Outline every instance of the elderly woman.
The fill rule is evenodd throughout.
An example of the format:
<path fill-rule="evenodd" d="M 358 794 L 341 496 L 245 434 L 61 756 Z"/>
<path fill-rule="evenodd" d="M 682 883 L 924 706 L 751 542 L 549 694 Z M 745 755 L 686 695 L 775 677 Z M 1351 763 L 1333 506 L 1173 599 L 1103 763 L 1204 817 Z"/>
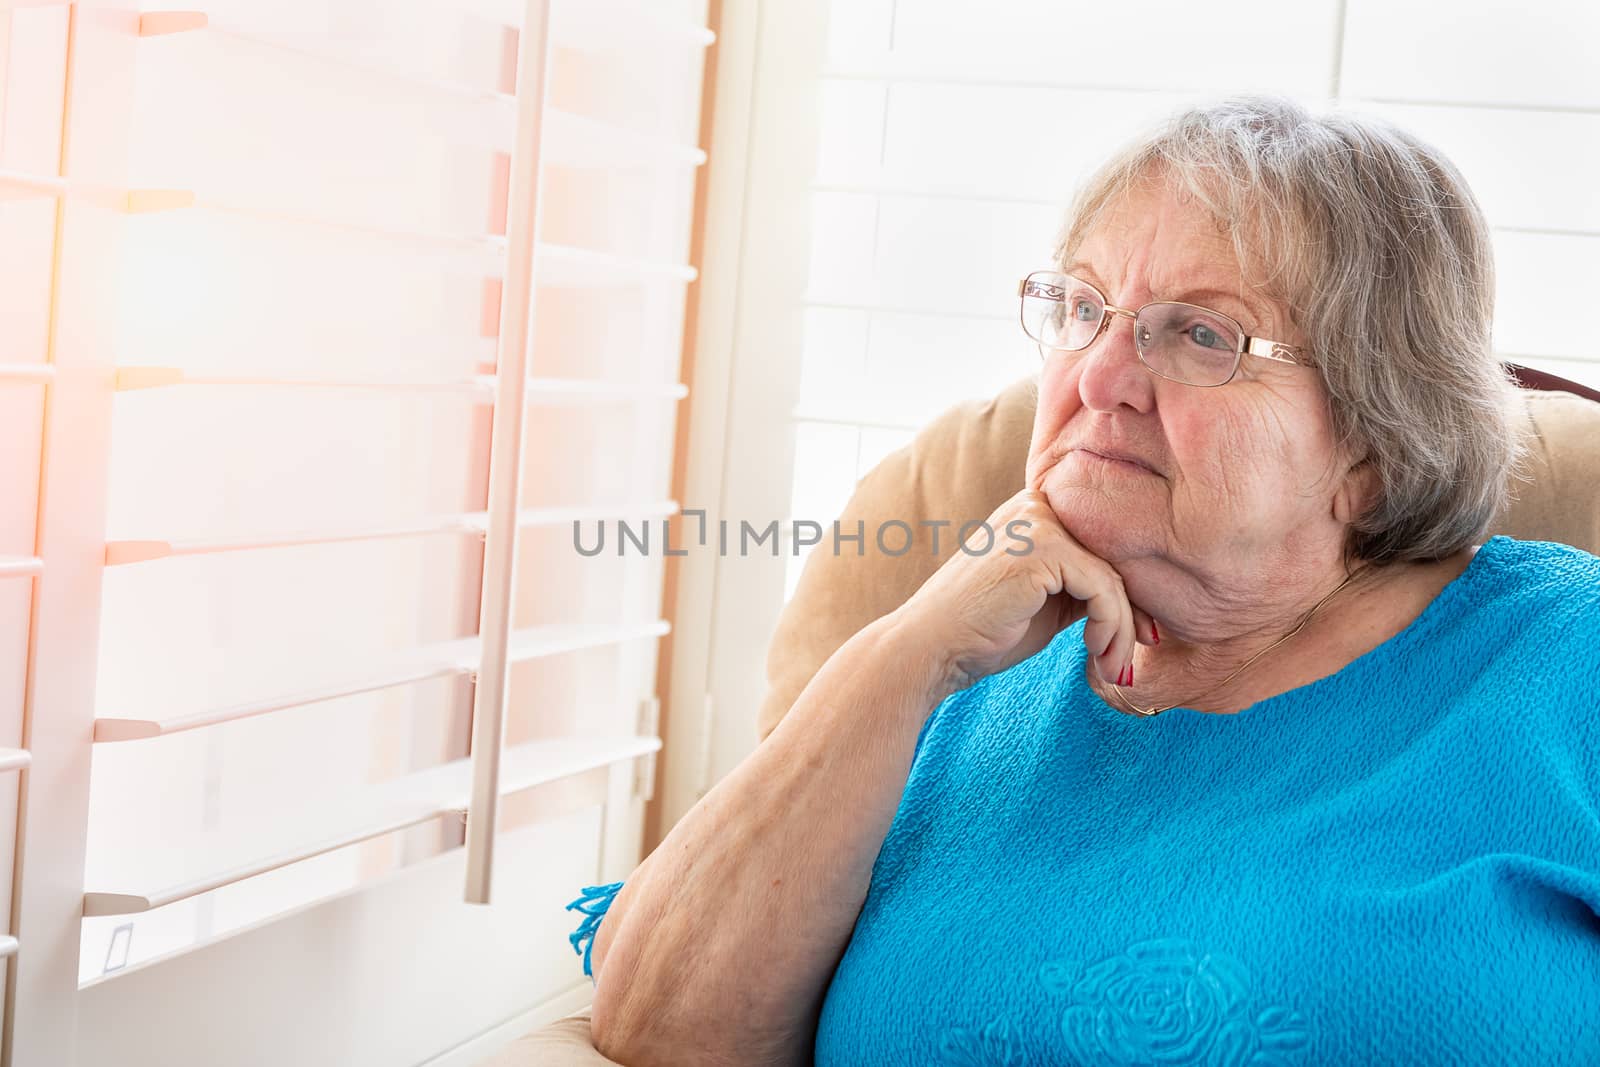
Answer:
<path fill-rule="evenodd" d="M 1044 355 L 1024 488 L 987 519 L 994 531 L 1025 522 L 1027 548 L 954 554 L 903 606 L 865 628 L 828 660 L 771 736 L 697 804 L 626 882 L 591 890 L 593 1036 L 599 1050 L 627 1064 L 1095 1064 L 1600 1063 L 1600 559 L 1566 546 L 1484 537 L 1517 460 L 1506 375 L 1491 353 L 1492 255 L 1484 218 L 1457 171 L 1430 146 L 1379 122 L 1250 97 L 1188 112 L 1102 167 L 1076 200 L 1051 267 L 1021 285 L 1022 324 Z"/>

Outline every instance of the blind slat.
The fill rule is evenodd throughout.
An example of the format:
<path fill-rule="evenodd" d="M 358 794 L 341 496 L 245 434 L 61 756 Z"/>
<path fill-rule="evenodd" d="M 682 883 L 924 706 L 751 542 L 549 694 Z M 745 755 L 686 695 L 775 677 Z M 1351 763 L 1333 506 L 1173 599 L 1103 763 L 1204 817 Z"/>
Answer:
<path fill-rule="evenodd" d="M 570 166 L 634 168 L 642 162 L 691 167 L 703 165 L 707 160 L 707 153 L 700 148 L 632 131 L 594 118 L 556 109 L 548 109 L 545 116 L 548 146 L 544 153 L 548 161 Z"/>
<path fill-rule="evenodd" d="M 559 2 L 553 5 L 550 22 L 551 37 L 556 44 L 586 51 L 611 52 L 642 45 L 705 49 L 715 42 L 716 34 L 707 27 L 686 21 L 652 16 L 648 11 L 630 8 L 620 12 L 615 4 Z"/>
<path fill-rule="evenodd" d="M 412 231 L 276 210 L 269 206 L 241 203 L 213 195 L 178 189 L 114 190 L 62 178 L 0 171 L 0 190 L 44 196 L 74 195 L 105 203 L 135 214 L 189 208 L 288 225 L 325 229 L 358 239 L 406 246 L 430 252 L 462 255 L 490 277 L 502 276 L 506 237 L 491 234 Z M 695 268 L 687 264 L 541 242 L 535 248 L 535 278 L 545 284 L 605 284 L 616 280 L 612 274 L 655 276 L 688 283 L 699 276 Z M 669 156 L 691 152 L 695 161 L 703 160 L 703 152 L 657 140 L 646 141 Z M 636 135 L 618 136 L 616 152 L 624 152 Z M 568 148 L 568 162 L 585 162 L 580 150 Z"/>
<path fill-rule="evenodd" d="M 416 522 L 337 530 L 301 531 L 228 539 L 175 541 L 159 540 L 120 540 L 107 542 L 105 562 L 108 567 L 157 559 L 228 552 L 443 534 L 484 533 L 488 513 L 479 511 L 437 517 Z M 518 516 L 519 526 L 526 527 L 561 524 L 576 521 L 597 521 L 609 518 L 644 519 L 669 516 L 677 512 L 677 502 L 666 500 L 647 503 L 626 503 L 612 507 L 597 506 L 534 508 L 521 509 Z"/>
<path fill-rule="evenodd" d="M 502 104 L 509 98 L 496 90 L 436 77 L 399 65 L 354 55 L 323 36 L 277 34 L 226 20 L 219 20 L 199 11 L 144 12 L 140 17 L 139 30 L 141 36 L 150 37 L 189 32 L 206 32 L 258 47 L 289 53 L 322 63 L 428 91 L 471 101 Z"/>
<path fill-rule="evenodd" d="M 25 577 L 40 574 L 43 570 L 43 562 L 36 557 L 8 557 L 0 556 L 0 578 Z"/>
<path fill-rule="evenodd" d="M 114 210 L 130 213 L 143 213 L 189 206 L 191 194 L 181 190 L 151 189 L 120 189 L 72 178 L 0 169 L 0 199 L 50 198 L 68 196 Z"/>
<path fill-rule="evenodd" d="M 212 864 L 202 871 L 177 872 L 156 884 L 135 889 L 86 892 L 83 907 L 84 916 L 129 914 L 147 911 L 276 870 L 298 862 L 466 809 L 470 783 L 471 760 L 466 758 L 373 788 L 359 805 L 340 813 L 319 808 L 300 825 L 277 824 L 265 829 L 259 837 L 243 837 L 236 831 L 218 835 L 214 842 L 185 851 Z M 506 749 L 498 793 L 503 797 L 611 764 L 659 751 L 662 742 L 654 736 L 568 738 L 534 741 Z M 226 867 L 216 862 L 224 856 L 233 860 Z"/>
<path fill-rule="evenodd" d="M 0 364 L 0 385 L 11 384 L 36 384 L 48 382 L 55 378 L 55 368 L 48 364 Z"/>
<path fill-rule="evenodd" d="M 457 392 L 469 394 L 476 402 L 487 403 L 494 401 L 496 381 L 495 375 L 476 375 L 451 381 L 437 381 L 196 375 L 177 367 L 142 366 L 118 368 L 115 387 L 121 392 L 178 385 L 305 389 L 336 389 Z M 549 403 L 567 401 L 630 399 L 679 399 L 687 395 L 687 387 L 681 383 L 636 383 L 577 378 L 530 378 L 526 380 L 525 396 L 529 402 Z"/>
<path fill-rule="evenodd" d="M 108 716 L 95 719 L 94 742 L 107 743 L 138 740 L 196 729 L 315 703 L 433 679 L 477 672 L 481 658 L 480 637 L 473 636 L 424 646 L 407 655 L 289 693 L 165 719 Z M 550 624 L 511 632 L 507 652 L 509 661 L 516 662 L 663 635 L 671 628 L 665 619 L 639 623 L 603 624 Z"/>
<path fill-rule="evenodd" d="M 662 17 L 641 6 L 619 4 L 608 0 L 562 0 L 551 7 L 549 34 L 555 45 L 589 51 L 610 52 L 637 45 L 706 48 L 716 40 L 716 33 L 703 25 L 683 20 Z M 509 26 L 519 26 L 523 18 L 522 0 L 453 0 L 457 10 Z"/>
<path fill-rule="evenodd" d="M 493 89 L 437 78 L 393 64 L 373 62 L 342 51 L 335 45 L 311 37 L 287 38 L 218 22 L 199 12 L 152 12 L 141 15 L 141 35 L 148 36 L 204 29 L 233 39 L 286 52 L 454 98 L 470 104 L 489 105 L 501 120 L 510 123 L 514 112 L 515 96 Z M 556 162 L 588 166 L 638 166 L 641 154 L 662 162 L 696 166 L 704 163 L 707 155 L 698 148 L 638 133 L 589 117 L 549 107 L 545 112 L 549 145 L 545 155 Z M 708 45 L 714 36 L 708 29 L 669 23 L 662 31 L 667 36 Z M 593 19 L 588 19 L 575 32 L 592 36 Z M 615 26 L 606 25 L 603 33 L 614 36 Z"/>

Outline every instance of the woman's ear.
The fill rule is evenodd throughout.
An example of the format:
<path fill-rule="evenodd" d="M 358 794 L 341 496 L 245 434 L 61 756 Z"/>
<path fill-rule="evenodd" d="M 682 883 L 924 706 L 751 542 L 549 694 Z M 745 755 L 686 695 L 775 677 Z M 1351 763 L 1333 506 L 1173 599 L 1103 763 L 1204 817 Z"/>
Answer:
<path fill-rule="evenodd" d="M 1343 525 L 1350 525 L 1367 512 L 1376 501 L 1379 488 L 1378 475 L 1374 466 L 1364 458 L 1350 467 L 1336 490 L 1333 500 L 1332 512 L 1336 521 Z"/>

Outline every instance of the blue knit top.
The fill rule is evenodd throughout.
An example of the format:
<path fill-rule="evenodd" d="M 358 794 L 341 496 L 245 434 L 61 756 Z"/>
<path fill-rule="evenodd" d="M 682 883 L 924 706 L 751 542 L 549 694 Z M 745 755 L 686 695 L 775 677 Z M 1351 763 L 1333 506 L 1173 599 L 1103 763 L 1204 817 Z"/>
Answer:
<path fill-rule="evenodd" d="M 1495 537 L 1404 631 L 1330 676 L 1227 715 L 1177 708 L 1146 719 L 1109 707 L 1087 686 L 1082 622 L 1061 633 L 1043 652 L 946 699 L 929 717 L 851 939 L 826 995 L 814 1048 L 817 1067 L 852 1065 L 1477 1064 L 1600 1064 L 1600 559 L 1567 546 Z"/>

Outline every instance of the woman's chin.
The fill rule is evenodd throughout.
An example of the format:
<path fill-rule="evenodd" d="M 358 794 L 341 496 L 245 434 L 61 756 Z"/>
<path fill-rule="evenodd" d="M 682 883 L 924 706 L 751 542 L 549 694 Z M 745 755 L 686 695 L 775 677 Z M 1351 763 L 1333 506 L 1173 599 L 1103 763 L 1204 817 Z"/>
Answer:
<path fill-rule="evenodd" d="M 1107 495 L 1103 489 L 1078 486 L 1053 486 L 1046 483 L 1044 490 L 1049 503 L 1068 533 L 1093 554 L 1109 562 L 1143 555 L 1154 535 L 1148 509 L 1138 507 L 1135 501 L 1117 499 Z"/>

